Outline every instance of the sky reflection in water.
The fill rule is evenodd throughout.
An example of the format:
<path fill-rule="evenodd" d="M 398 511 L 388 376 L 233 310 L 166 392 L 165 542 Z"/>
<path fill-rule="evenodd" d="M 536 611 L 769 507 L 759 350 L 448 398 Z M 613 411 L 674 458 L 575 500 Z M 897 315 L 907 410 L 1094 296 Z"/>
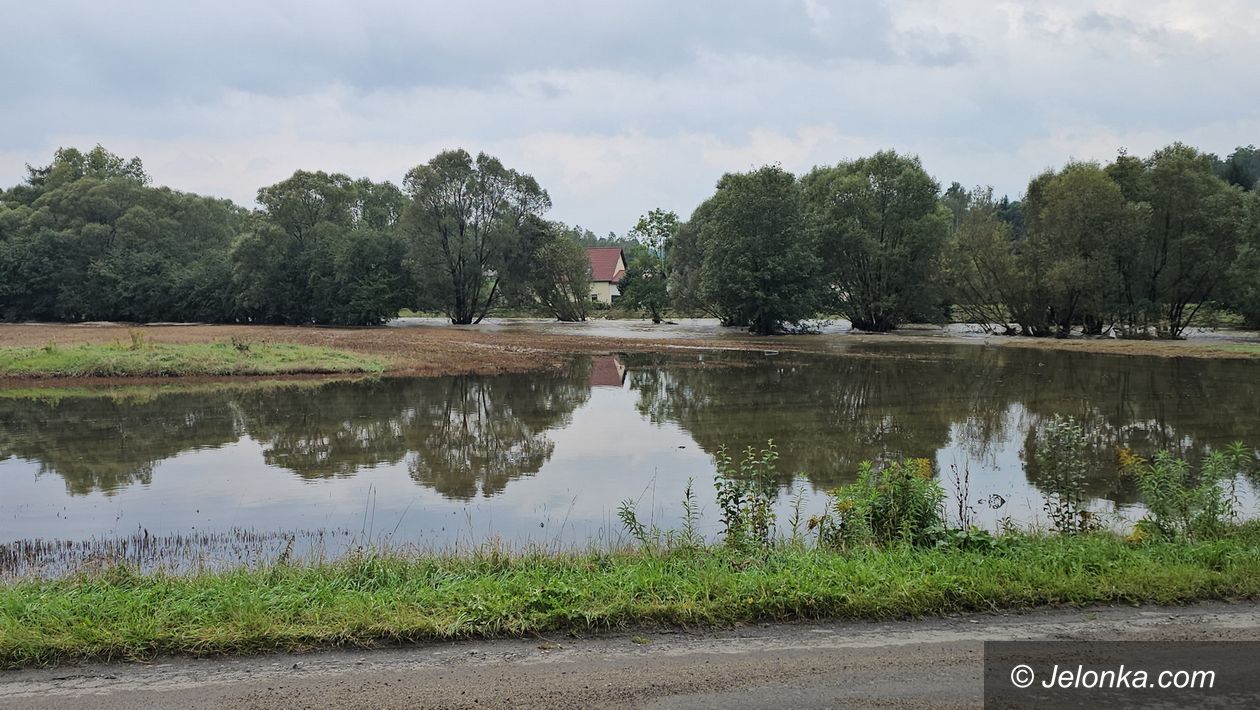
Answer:
<path fill-rule="evenodd" d="M 361 538 L 440 547 L 499 539 L 568 545 L 619 537 L 616 508 L 626 498 L 639 501 L 642 516 L 664 526 L 677 526 L 683 487 L 694 476 L 706 532 L 719 527 L 712 491 L 713 455 L 723 443 L 734 449 L 776 441 L 784 490 L 803 488 L 806 513 L 819 509 L 824 491 L 851 480 L 860 461 L 901 455 L 932 458 L 948 488 L 951 465 L 970 470 L 970 499 L 988 528 L 1006 515 L 1021 523 L 1043 523 L 1041 480 L 1032 459 L 1036 431 L 1057 412 L 1083 420 L 1092 441 L 1090 490 L 1098 506 L 1131 518 L 1139 513 L 1135 486 L 1116 474 L 1115 449 L 1126 445 L 1147 456 L 1162 447 L 1193 457 L 1234 440 L 1260 445 L 1259 362 L 1121 357 L 950 344 L 892 343 L 851 346 L 828 355 L 666 357 L 629 355 L 577 359 L 566 372 L 230 387 L 197 391 L 110 391 L 99 396 L 0 397 L 0 542 L 31 538 L 77 539 L 126 535 L 142 527 L 153 535 L 244 528 L 269 531 L 341 529 Z M 1244 506 L 1255 514 L 1253 488 L 1244 481 Z M 1007 502 L 995 511 L 986 502 L 994 493 Z M 789 495 L 782 495 L 781 520 L 786 521 Z"/>

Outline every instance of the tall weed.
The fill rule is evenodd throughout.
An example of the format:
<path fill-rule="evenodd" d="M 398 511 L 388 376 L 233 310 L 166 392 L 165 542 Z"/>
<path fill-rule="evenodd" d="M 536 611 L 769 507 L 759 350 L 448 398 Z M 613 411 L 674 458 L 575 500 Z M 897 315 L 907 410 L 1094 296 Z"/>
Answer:
<path fill-rule="evenodd" d="M 1186 460 L 1174 457 L 1166 451 L 1159 453 L 1149 462 L 1128 452 L 1121 452 L 1121 465 L 1135 476 L 1148 513 L 1139 523 L 1138 532 L 1154 534 L 1165 539 L 1182 540 L 1199 540 L 1219 537 L 1226 529 L 1237 522 L 1237 498 L 1235 484 L 1238 477 L 1247 473 L 1254 464 L 1254 455 L 1237 441 L 1225 449 L 1211 452 L 1203 461 L 1197 473 Z"/>
<path fill-rule="evenodd" d="M 755 546 L 767 546 L 773 539 L 775 528 L 775 514 L 773 505 L 778 493 L 776 464 L 779 453 L 771 440 L 764 449 L 759 452 L 750 447 L 746 449 L 741 460 L 737 463 L 723 446 L 718 452 L 715 479 L 716 497 L 721 513 L 724 541 L 729 546 L 739 549 Z"/>
<path fill-rule="evenodd" d="M 811 519 L 811 527 L 817 531 L 820 544 L 829 547 L 848 547 L 863 543 L 885 544 L 900 542 L 916 545 L 930 544 L 936 541 L 944 527 L 943 505 L 946 493 L 934 476 L 931 464 L 927 459 L 905 459 L 877 466 L 870 462 L 861 463 L 857 481 L 836 491 L 828 505 L 828 514 Z"/>

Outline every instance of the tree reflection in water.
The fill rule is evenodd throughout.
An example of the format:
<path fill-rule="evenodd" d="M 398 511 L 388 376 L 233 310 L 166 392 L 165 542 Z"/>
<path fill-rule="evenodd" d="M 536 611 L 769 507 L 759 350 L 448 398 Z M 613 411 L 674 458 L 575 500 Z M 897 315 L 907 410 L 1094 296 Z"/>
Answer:
<path fill-rule="evenodd" d="M 949 447 L 1012 476 L 1017 466 L 1035 487 L 1048 487 L 1035 462 L 1036 433 L 1056 413 L 1080 419 L 1092 442 L 1088 494 L 1126 504 L 1136 498 L 1132 483 L 1115 476 L 1115 448 L 1125 446 L 1144 456 L 1164 448 L 1191 458 L 1236 439 L 1260 444 L 1260 402 L 1256 362 L 1123 357 L 960 344 L 905 343 L 891 338 L 876 344 L 849 345 L 827 355 L 707 355 L 703 361 L 648 355 L 576 359 L 568 369 L 512 375 L 409 378 L 152 391 L 143 396 L 0 397 L 0 460 L 14 456 L 64 478 L 69 495 L 117 491 L 134 484 L 149 484 L 156 464 L 189 451 L 234 445 L 247 436 L 259 445 L 266 466 L 288 470 L 305 479 L 346 477 L 376 466 L 403 465 L 414 481 L 456 501 L 501 494 L 511 480 L 538 473 L 556 452 L 551 433 L 568 426 L 575 411 L 589 400 L 592 387 L 620 388 L 626 379 L 640 416 L 658 423 L 678 424 L 706 453 L 777 442 L 784 485 L 800 470 L 816 488 L 827 489 L 851 480 L 861 460 L 908 456 L 934 458 Z M 628 438 L 604 442 L 610 462 L 631 459 L 645 443 Z M 581 416 L 605 417 L 624 400 L 612 393 Z M 606 475 L 637 476 L 641 471 L 613 470 Z"/>
<path fill-rule="evenodd" d="M 733 449 L 762 445 L 773 438 L 780 452 L 779 471 L 785 484 L 801 471 L 817 489 L 828 489 L 852 481 L 860 461 L 907 456 L 936 459 L 937 453 L 953 443 L 974 460 L 991 459 L 1007 442 L 1022 442 L 1021 458 L 1028 481 L 1045 492 L 1046 484 L 1035 467 L 1035 434 L 1056 414 L 1072 415 L 1082 421 L 1091 440 L 1089 495 L 1125 504 L 1137 498 L 1133 483 L 1117 476 L 1116 450 L 1123 445 L 1147 456 L 1163 448 L 1194 459 L 1215 447 L 1240 439 L 1254 445 L 1260 440 L 1260 400 L 1255 385 L 1259 368 L 1251 361 L 1141 358 L 955 344 L 892 343 L 854 346 L 831 355 L 785 354 L 773 359 L 726 356 L 732 367 L 669 366 L 669 359 L 646 355 L 628 356 L 639 411 L 654 422 L 677 422 L 710 454 L 724 444 Z"/>
<path fill-rule="evenodd" d="M 64 478 L 69 495 L 84 495 L 98 490 L 110 494 L 130 485 L 150 483 L 155 464 L 189 450 L 221 446 L 238 440 L 241 433 L 238 420 L 226 395 L 210 394 L 175 396 L 117 397 L 103 396 L 82 397 L 0 398 L 0 462 L 11 456 L 37 462 L 39 474 L 56 473 Z"/>
<path fill-rule="evenodd" d="M 574 410 L 589 398 L 590 360 L 580 360 L 564 371 L 520 375 L 378 380 L 187 393 L 159 393 L 139 401 L 105 396 L 0 400 L 0 458 L 17 457 L 38 462 L 40 473 L 55 473 L 65 478 L 68 494 L 81 495 L 97 491 L 111 494 L 133 483 L 149 484 L 155 464 L 186 451 L 223 446 L 248 436 L 260 443 L 266 465 L 282 468 L 308 479 L 351 476 L 362 469 L 405 461 L 413 479 L 452 499 L 500 493 L 511 479 L 536 473 L 554 452 L 546 431 L 566 425 Z"/>

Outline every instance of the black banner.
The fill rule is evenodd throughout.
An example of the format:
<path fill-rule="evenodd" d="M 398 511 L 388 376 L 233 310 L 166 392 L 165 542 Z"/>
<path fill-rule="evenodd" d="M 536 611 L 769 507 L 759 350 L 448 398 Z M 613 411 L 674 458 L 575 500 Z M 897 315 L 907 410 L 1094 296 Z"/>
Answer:
<path fill-rule="evenodd" d="M 984 691 L 986 708 L 1065 708 L 1088 707 L 1127 708 L 1260 708 L 1260 642 L 1227 641 L 1205 642 L 1016 641 L 984 643 Z"/>

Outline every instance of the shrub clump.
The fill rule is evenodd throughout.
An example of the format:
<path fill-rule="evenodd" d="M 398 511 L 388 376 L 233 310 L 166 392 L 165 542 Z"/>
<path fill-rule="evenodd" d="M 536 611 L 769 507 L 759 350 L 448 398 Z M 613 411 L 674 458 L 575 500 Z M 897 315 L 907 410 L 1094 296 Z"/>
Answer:
<path fill-rule="evenodd" d="M 1150 462 L 1125 451 L 1121 452 L 1121 465 L 1135 477 L 1148 513 L 1138 524 L 1136 532 L 1139 537 L 1154 535 L 1168 540 L 1204 540 L 1218 538 L 1237 521 L 1237 498 L 1235 483 L 1238 477 L 1248 472 L 1254 464 L 1254 454 L 1237 441 L 1225 449 L 1211 452 L 1203 461 L 1197 473 L 1187 461 L 1173 457 L 1167 452 L 1159 452 Z"/>
<path fill-rule="evenodd" d="M 925 545 L 935 543 L 944 529 L 943 505 L 946 493 L 936 479 L 930 460 L 917 458 L 893 461 L 879 467 L 869 461 L 861 464 L 857 481 L 839 489 L 829 497 L 827 513 L 809 520 L 809 527 L 817 532 L 820 545 L 833 548 L 846 548 L 863 544 L 907 543 L 913 545 Z"/>

